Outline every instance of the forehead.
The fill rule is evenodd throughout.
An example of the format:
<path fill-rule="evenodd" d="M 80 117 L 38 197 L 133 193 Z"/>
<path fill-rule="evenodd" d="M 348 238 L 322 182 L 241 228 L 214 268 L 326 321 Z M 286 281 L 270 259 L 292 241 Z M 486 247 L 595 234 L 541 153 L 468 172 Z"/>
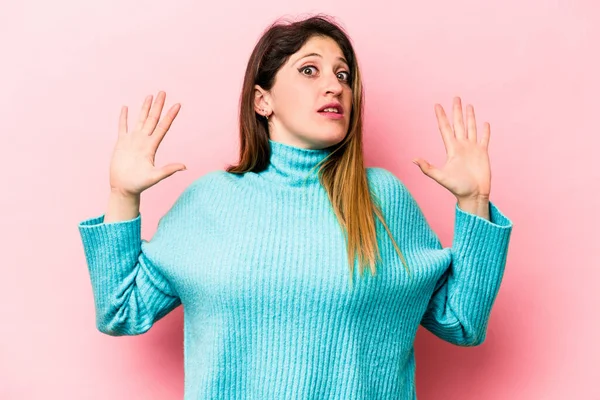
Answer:
<path fill-rule="evenodd" d="M 345 58 L 343 53 L 336 41 L 329 37 L 321 36 L 313 36 L 295 53 L 290 58 L 290 62 L 294 63 L 300 59 L 305 57 L 310 54 L 317 54 L 326 59 L 332 59 L 336 60 L 340 58 L 345 62 Z"/>

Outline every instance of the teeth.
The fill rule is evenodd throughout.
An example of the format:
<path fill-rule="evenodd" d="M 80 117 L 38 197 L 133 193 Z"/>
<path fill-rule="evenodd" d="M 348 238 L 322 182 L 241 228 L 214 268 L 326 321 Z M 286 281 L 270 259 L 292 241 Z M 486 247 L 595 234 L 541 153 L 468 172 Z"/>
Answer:
<path fill-rule="evenodd" d="M 338 113 L 338 109 L 336 108 L 327 108 L 322 111 L 324 112 L 333 112 Z"/>

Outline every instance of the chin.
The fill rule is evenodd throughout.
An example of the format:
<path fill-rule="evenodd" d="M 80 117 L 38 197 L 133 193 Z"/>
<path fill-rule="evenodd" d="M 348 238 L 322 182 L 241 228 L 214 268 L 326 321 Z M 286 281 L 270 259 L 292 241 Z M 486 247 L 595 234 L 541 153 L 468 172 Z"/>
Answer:
<path fill-rule="evenodd" d="M 337 133 L 332 133 L 326 134 L 318 138 L 315 138 L 314 142 L 319 145 L 319 148 L 324 148 L 329 147 L 335 145 L 339 143 L 345 138 L 346 134 L 343 132 L 335 132 Z"/>
<path fill-rule="evenodd" d="M 323 129 L 323 126 L 316 126 L 315 128 L 308 131 L 300 132 L 296 135 L 299 140 L 313 149 L 322 149 L 333 146 L 341 142 L 346 136 L 348 132 L 336 127 L 337 128 L 327 127 L 330 129 Z"/>

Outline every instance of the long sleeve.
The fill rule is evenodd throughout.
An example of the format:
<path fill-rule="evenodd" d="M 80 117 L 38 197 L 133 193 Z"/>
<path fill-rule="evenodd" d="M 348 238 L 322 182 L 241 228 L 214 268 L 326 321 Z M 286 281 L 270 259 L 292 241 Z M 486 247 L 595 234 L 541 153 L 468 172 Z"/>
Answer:
<path fill-rule="evenodd" d="M 475 346 L 484 342 L 491 310 L 499 290 L 505 267 L 509 242 L 513 223 L 490 201 L 490 221 L 462 210 L 456 204 L 454 236 L 451 251 L 452 259 L 449 268 L 439 280 L 421 321 L 421 325 L 441 339 L 460 346 Z"/>
<path fill-rule="evenodd" d="M 89 271 L 96 309 L 96 323 L 98 330 L 111 336 L 134 335 L 142 334 L 150 329 L 153 324 L 181 304 L 181 300 L 171 284 L 160 271 L 169 247 L 168 242 L 175 235 L 186 210 L 192 191 L 190 186 L 179 197 L 173 206 L 159 221 L 156 233 L 150 242 L 141 239 L 141 214 L 131 220 L 103 223 L 104 215 L 82 221 L 79 225 L 79 230 Z M 153 251 L 146 251 L 150 246 Z"/>

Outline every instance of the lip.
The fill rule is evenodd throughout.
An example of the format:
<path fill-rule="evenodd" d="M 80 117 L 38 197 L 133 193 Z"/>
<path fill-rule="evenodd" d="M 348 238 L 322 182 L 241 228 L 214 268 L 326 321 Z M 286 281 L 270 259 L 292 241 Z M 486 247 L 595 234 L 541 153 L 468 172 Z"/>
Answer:
<path fill-rule="evenodd" d="M 325 105 L 318 109 L 317 112 L 328 115 L 336 115 L 343 116 L 344 112 L 344 110 L 341 104 L 342 103 L 333 102 Z M 329 107 L 333 108 L 337 108 L 339 112 L 340 113 L 324 113 L 321 111 Z"/>
<path fill-rule="evenodd" d="M 329 119 L 340 120 L 344 118 L 343 114 L 336 113 L 332 112 L 318 112 L 319 115 Z"/>

